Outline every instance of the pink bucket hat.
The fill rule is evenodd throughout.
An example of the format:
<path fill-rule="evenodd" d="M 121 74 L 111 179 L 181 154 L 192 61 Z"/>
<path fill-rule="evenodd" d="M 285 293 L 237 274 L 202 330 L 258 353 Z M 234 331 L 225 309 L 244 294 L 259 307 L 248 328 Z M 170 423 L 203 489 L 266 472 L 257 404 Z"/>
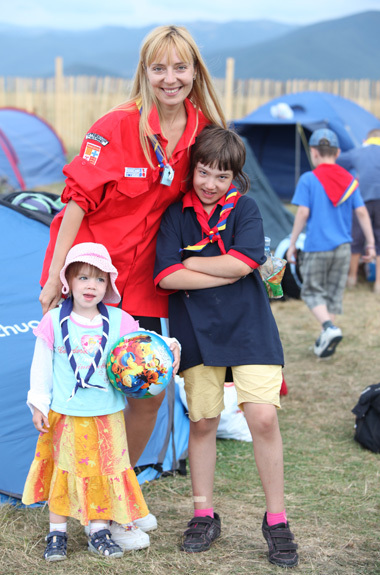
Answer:
<path fill-rule="evenodd" d="M 121 297 L 115 284 L 118 274 L 117 269 L 113 266 L 110 255 L 107 250 L 102 244 L 89 242 L 78 244 L 72 247 L 67 254 L 65 264 L 60 273 L 60 278 L 63 285 L 62 294 L 69 294 L 69 286 L 65 275 L 67 267 L 74 262 L 81 262 L 92 265 L 109 274 L 110 281 L 103 299 L 103 303 L 111 303 L 116 304 L 121 301 Z"/>

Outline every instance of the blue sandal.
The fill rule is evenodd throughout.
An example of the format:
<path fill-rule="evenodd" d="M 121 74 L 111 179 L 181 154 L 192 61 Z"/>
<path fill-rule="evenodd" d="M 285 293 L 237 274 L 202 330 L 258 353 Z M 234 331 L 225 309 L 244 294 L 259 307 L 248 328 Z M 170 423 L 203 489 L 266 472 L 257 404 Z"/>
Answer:
<path fill-rule="evenodd" d="M 105 557 L 116 558 L 120 558 L 123 554 L 123 550 L 111 539 L 111 533 L 108 529 L 104 529 L 93 533 L 93 536 L 89 536 L 88 543 L 88 550 L 101 555 Z"/>

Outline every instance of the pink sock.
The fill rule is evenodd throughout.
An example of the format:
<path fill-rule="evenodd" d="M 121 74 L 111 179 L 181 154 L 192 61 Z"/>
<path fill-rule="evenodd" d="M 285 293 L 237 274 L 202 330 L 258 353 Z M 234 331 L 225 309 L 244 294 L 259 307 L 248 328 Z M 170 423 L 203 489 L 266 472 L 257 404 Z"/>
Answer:
<path fill-rule="evenodd" d="M 195 509 L 194 512 L 194 517 L 204 517 L 209 516 L 213 518 L 214 516 L 213 508 L 208 508 L 210 509 Z"/>
<path fill-rule="evenodd" d="M 279 513 L 273 513 L 267 512 L 267 522 L 269 526 L 272 526 L 281 523 L 287 523 L 287 519 L 285 509 L 283 512 Z"/>

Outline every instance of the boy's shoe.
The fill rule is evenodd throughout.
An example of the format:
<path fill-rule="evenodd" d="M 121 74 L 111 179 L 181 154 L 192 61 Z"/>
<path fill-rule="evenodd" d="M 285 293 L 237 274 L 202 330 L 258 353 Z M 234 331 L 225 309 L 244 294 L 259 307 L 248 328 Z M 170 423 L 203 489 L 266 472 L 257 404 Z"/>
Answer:
<path fill-rule="evenodd" d="M 193 517 L 188 524 L 188 528 L 184 533 L 184 539 L 181 548 L 182 551 L 191 552 L 201 552 L 209 549 L 213 541 L 219 537 L 221 533 L 221 521 L 218 514 L 214 512 L 214 517 Z"/>
<path fill-rule="evenodd" d="M 150 546 L 150 539 L 148 534 L 138 527 L 133 522 L 125 525 L 121 525 L 112 521 L 109 528 L 113 541 L 119 545 L 124 551 L 140 550 Z"/>
<path fill-rule="evenodd" d="M 44 557 L 46 561 L 59 561 L 67 559 L 67 535 L 65 532 L 57 531 L 52 531 L 44 538 L 47 542 L 47 546 L 44 552 Z"/>
<path fill-rule="evenodd" d="M 282 567 L 295 567 L 298 563 L 298 555 L 296 551 L 298 545 L 293 542 L 294 536 L 290 530 L 289 523 L 280 523 L 270 527 L 267 522 L 267 514 L 265 513 L 262 526 L 262 533 L 267 542 L 269 550 L 269 562 Z"/>
<path fill-rule="evenodd" d="M 123 551 L 121 547 L 119 547 L 111 537 L 111 532 L 107 529 L 103 529 L 96 532 L 91 536 L 89 536 L 88 543 L 88 547 L 89 551 L 94 552 L 105 557 L 114 558 L 118 558 L 123 555 Z"/>
<path fill-rule="evenodd" d="M 314 349 L 314 353 L 319 357 L 324 358 L 328 357 L 334 354 L 336 347 L 340 342 L 343 338 L 341 329 L 335 326 L 332 326 L 322 331 L 318 339 L 315 343 Z"/>
<path fill-rule="evenodd" d="M 153 514 L 149 513 L 145 517 L 134 520 L 133 522 L 137 528 L 138 527 L 141 530 L 146 533 L 157 529 L 158 525 L 156 517 Z"/>

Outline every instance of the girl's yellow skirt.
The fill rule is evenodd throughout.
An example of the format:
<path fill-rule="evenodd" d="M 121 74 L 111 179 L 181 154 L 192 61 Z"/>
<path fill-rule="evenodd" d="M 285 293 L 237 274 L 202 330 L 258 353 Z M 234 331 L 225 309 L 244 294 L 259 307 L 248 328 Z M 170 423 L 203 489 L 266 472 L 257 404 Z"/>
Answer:
<path fill-rule="evenodd" d="M 22 502 L 27 505 L 47 500 L 51 512 L 63 516 L 69 516 L 79 520 L 85 526 L 91 520 L 112 520 L 124 524 L 147 515 L 148 510 L 135 474 L 130 465 L 123 412 L 95 417 L 81 417 L 62 415 L 50 410 L 49 417 L 50 428 L 47 433 L 40 434 L 37 444 L 35 455 L 25 484 Z"/>

